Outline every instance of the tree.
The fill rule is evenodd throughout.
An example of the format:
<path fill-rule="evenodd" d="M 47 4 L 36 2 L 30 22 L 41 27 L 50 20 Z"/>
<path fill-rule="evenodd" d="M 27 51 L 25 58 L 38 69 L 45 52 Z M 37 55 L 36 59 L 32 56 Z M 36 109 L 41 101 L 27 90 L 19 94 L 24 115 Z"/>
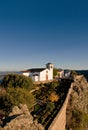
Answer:
<path fill-rule="evenodd" d="M 57 102 L 59 100 L 59 96 L 54 92 L 53 92 L 49 95 L 48 99 L 52 102 Z"/>
<path fill-rule="evenodd" d="M 58 75 L 58 70 L 59 69 L 55 68 L 53 70 L 53 77 L 56 78 L 54 77 Z"/>
<path fill-rule="evenodd" d="M 24 75 L 13 74 L 9 74 L 5 76 L 3 80 L 1 85 L 5 88 L 12 87 L 16 88 L 17 87 L 24 88 L 28 90 L 30 90 L 33 86 L 33 82 L 31 78 L 30 77 L 22 76 Z"/>
<path fill-rule="evenodd" d="M 0 95 L 0 109 L 4 111 L 6 116 L 7 115 L 8 115 L 10 111 L 11 111 L 13 106 L 17 105 L 18 106 L 20 104 L 26 104 L 29 110 L 30 109 L 33 107 L 33 106 L 35 102 L 34 96 L 27 90 L 25 88 L 15 87 L 17 88 L 9 87 L 8 87 L 6 92 L 5 92 L 1 94 Z"/>

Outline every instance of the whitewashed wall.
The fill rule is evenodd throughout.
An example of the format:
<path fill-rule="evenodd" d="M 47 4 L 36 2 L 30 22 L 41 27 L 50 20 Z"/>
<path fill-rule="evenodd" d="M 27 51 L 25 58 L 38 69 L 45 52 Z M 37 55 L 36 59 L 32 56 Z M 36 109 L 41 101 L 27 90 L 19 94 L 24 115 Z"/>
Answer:
<path fill-rule="evenodd" d="M 47 70 L 49 74 L 49 71 L 50 70 L 46 69 L 42 71 L 41 70 L 39 80 L 41 81 L 45 81 L 46 79 L 46 72 Z"/>
<path fill-rule="evenodd" d="M 23 72 L 23 75 L 28 77 L 30 74 L 29 72 Z"/>

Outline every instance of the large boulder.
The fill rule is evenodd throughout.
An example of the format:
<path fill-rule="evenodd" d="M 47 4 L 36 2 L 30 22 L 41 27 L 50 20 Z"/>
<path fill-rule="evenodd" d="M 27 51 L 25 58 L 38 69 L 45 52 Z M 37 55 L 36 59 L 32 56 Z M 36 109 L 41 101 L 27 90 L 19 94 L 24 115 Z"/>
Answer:
<path fill-rule="evenodd" d="M 3 129 L 1 126 L 0 130 L 44 130 L 43 126 L 36 121 L 34 121 L 32 115 L 30 114 L 28 109 L 26 105 L 24 105 L 20 104 L 18 108 L 18 106 L 16 106 L 11 110 L 13 111 L 9 114 L 8 118 L 5 119 Z"/>

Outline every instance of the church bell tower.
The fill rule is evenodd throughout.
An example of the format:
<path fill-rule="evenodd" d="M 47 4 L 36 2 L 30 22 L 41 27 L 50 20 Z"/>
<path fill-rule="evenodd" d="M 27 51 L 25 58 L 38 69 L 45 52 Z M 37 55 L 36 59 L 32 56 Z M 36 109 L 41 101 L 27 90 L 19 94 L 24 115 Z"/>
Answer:
<path fill-rule="evenodd" d="M 46 66 L 47 70 L 48 68 L 50 72 L 50 76 L 49 76 L 52 81 L 53 79 L 53 69 L 54 65 L 51 63 L 47 63 Z"/>

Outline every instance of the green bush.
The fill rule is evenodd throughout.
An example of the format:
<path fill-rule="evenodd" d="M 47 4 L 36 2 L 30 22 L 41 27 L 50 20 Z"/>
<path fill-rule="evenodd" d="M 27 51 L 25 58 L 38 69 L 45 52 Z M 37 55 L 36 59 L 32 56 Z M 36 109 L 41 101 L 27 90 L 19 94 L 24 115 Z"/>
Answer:
<path fill-rule="evenodd" d="M 33 107 L 35 100 L 32 94 L 27 90 L 23 88 L 15 87 L 17 88 L 9 88 L 11 87 L 7 88 L 7 92 L 2 94 L 0 94 L 0 109 L 4 111 L 6 115 L 8 115 L 10 111 L 11 111 L 13 106 L 17 105 L 17 106 L 21 103 L 22 104 L 26 104 L 27 105 L 29 110 Z"/>
<path fill-rule="evenodd" d="M 72 130 L 85 130 L 86 127 L 88 127 L 88 114 L 82 112 L 76 109 L 75 108 L 72 112 L 72 118 L 73 116 L 72 121 L 72 126 L 70 126 L 74 129 Z"/>
<path fill-rule="evenodd" d="M 15 74 L 9 74 L 5 76 L 3 80 L 1 85 L 5 88 L 11 87 L 15 87 L 13 88 L 18 87 L 28 89 L 28 90 L 32 89 L 33 85 L 33 82 L 31 78 L 21 75 Z"/>
<path fill-rule="evenodd" d="M 55 104 L 54 103 L 49 101 L 46 106 L 46 110 L 50 112 L 52 112 L 55 107 Z"/>
<path fill-rule="evenodd" d="M 53 70 L 53 77 L 56 78 L 54 77 L 58 75 L 58 70 L 59 69 L 55 68 Z"/>
<path fill-rule="evenodd" d="M 58 81 L 54 81 L 50 83 L 50 86 L 54 89 L 59 86 L 59 85 Z"/>

